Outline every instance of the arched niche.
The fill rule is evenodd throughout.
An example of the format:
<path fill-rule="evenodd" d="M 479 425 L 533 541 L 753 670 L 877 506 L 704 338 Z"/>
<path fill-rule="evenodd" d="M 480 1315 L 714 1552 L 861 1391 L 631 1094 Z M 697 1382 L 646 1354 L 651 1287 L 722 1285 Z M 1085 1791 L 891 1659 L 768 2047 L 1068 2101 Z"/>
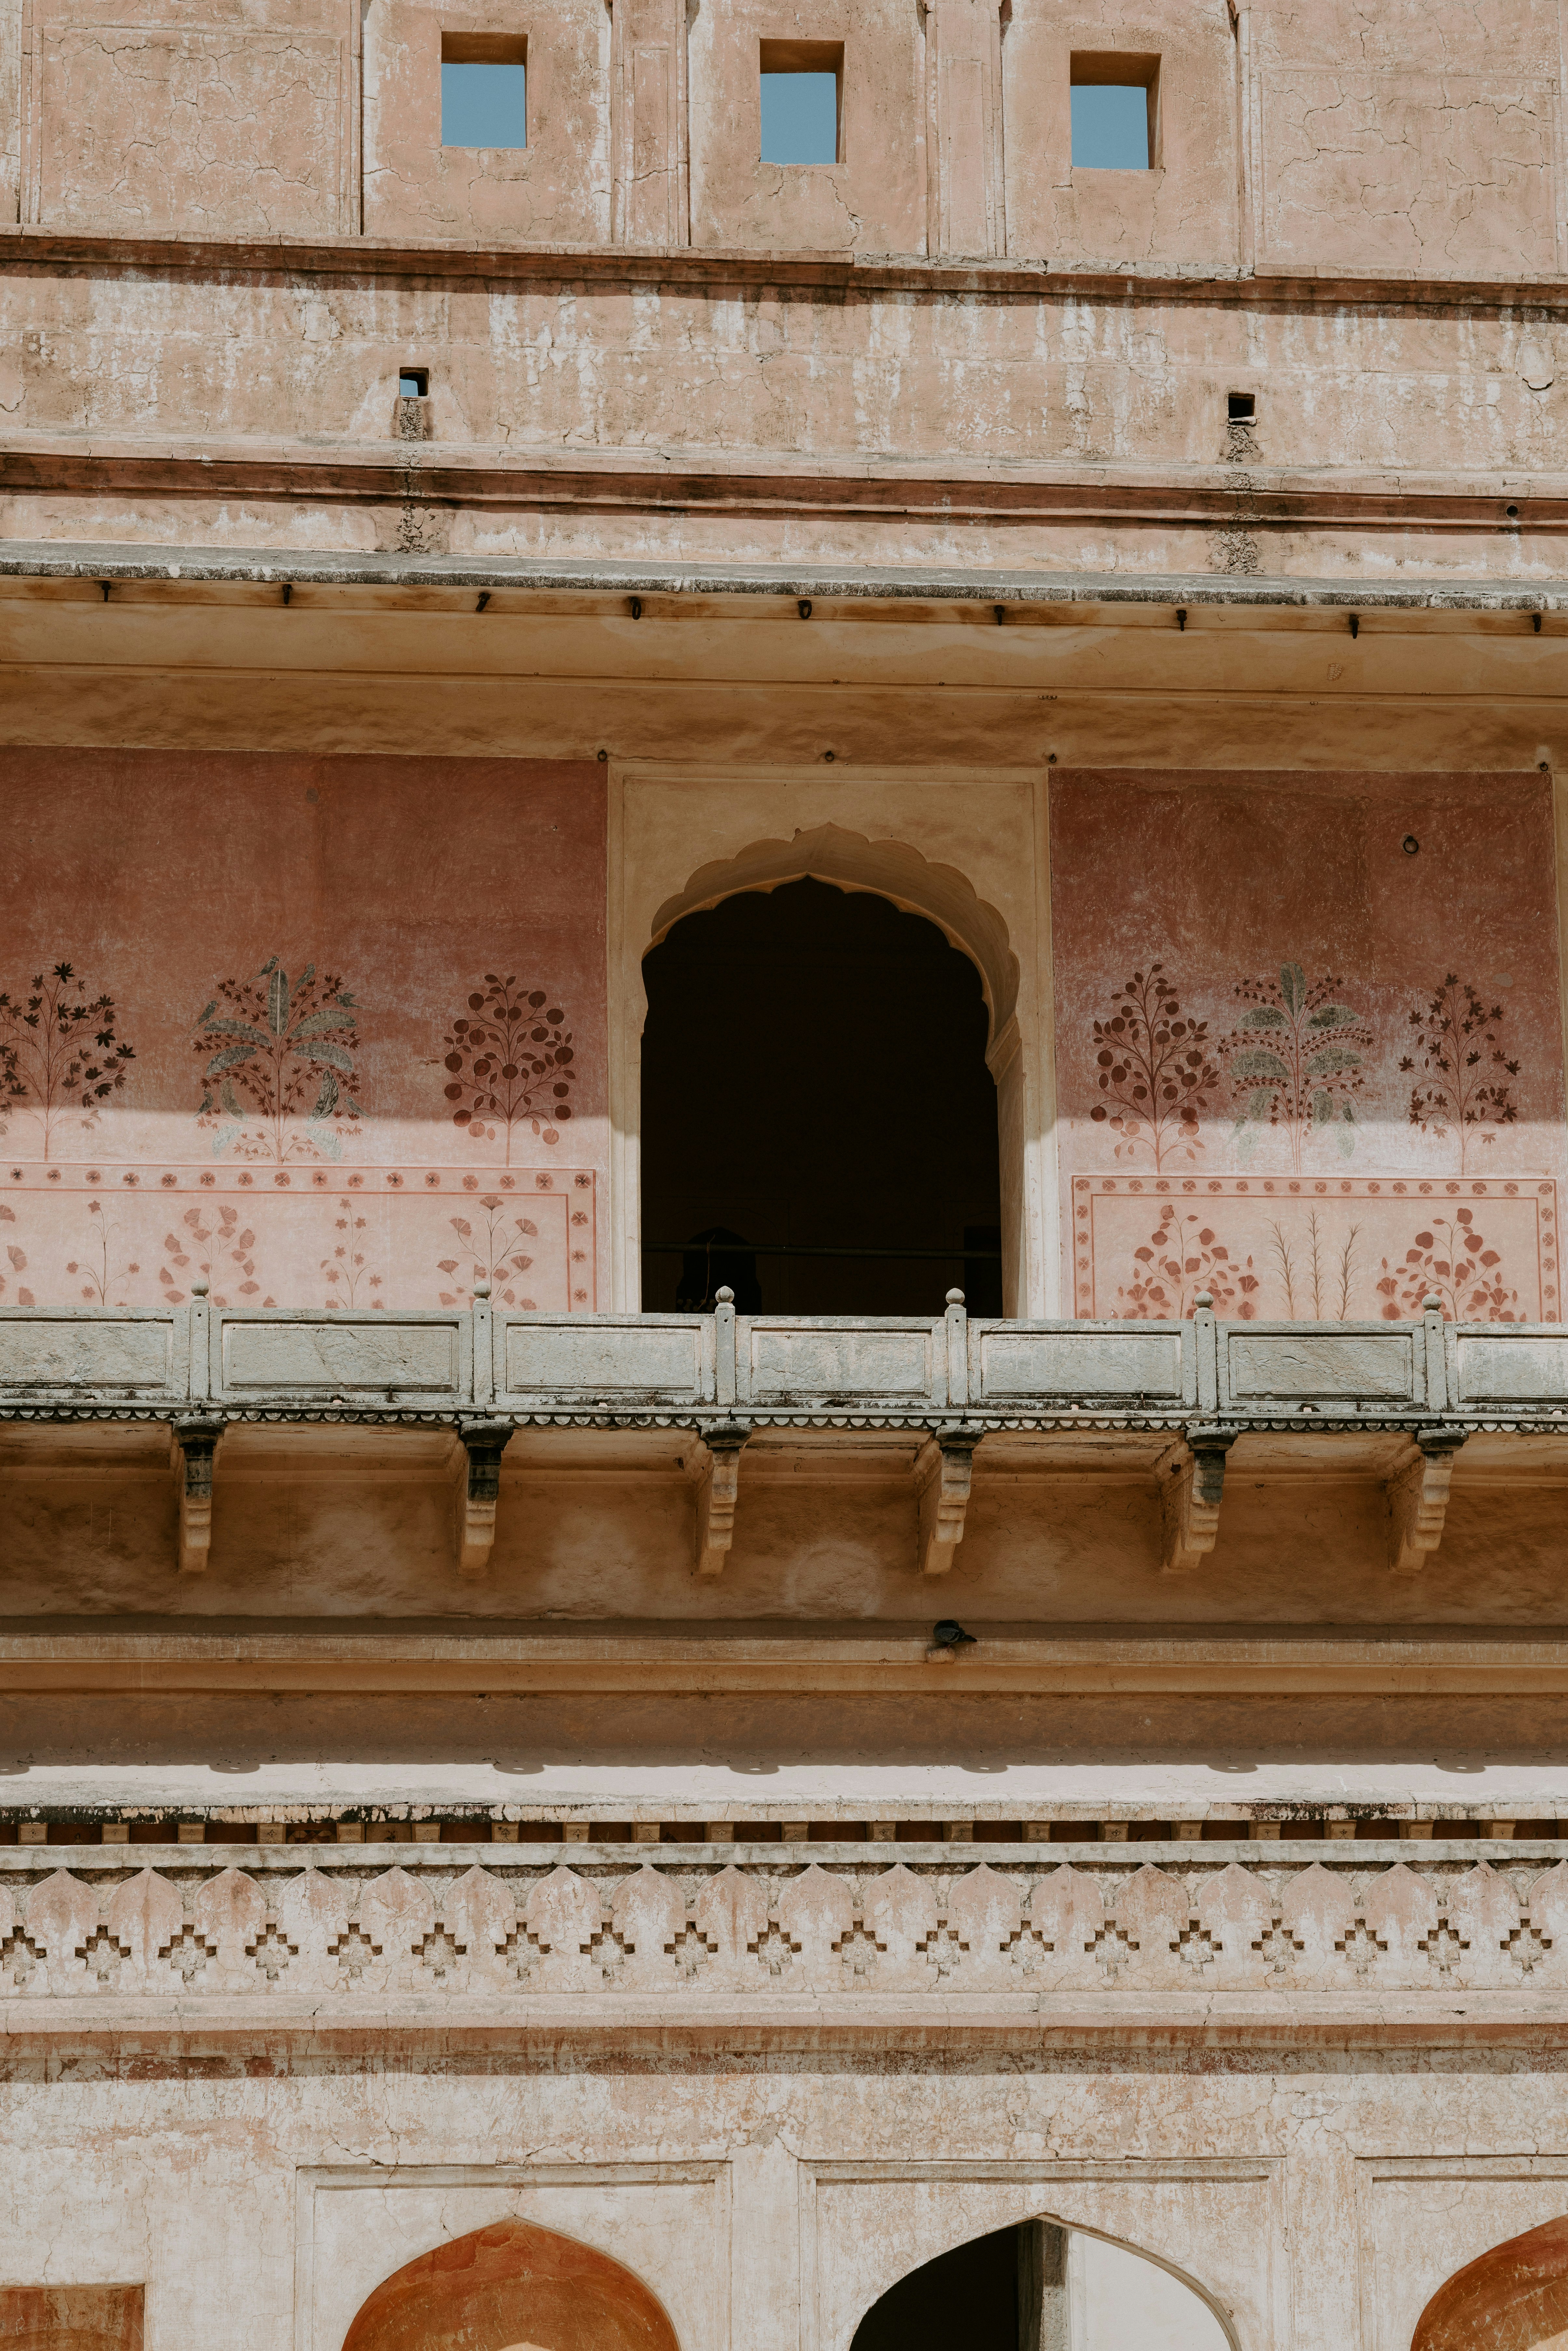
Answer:
<path fill-rule="evenodd" d="M 801 879 L 879 895 L 903 912 L 925 916 L 978 971 L 989 1029 L 985 1059 L 996 1083 L 1004 1308 L 1011 1315 L 1038 1315 L 1045 1311 L 1047 1242 L 1042 1212 L 1050 1187 L 1043 1180 L 1042 1134 L 1046 1122 L 1036 1070 L 1039 1039 L 1030 1034 L 1023 970 L 1003 915 L 955 865 L 928 858 L 907 841 L 873 837 L 830 820 L 783 837 L 755 838 L 727 855 L 693 867 L 676 887 L 649 904 L 626 1011 L 624 1049 L 618 1058 L 615 1123 L 627 1140 L 619 1172 L 628 1211 L 620 1220 L 626 1250 L 616 1278 L 620 1303 L 633 1306 L 641 1296 L 640 1218 L 630 1203 L 638 1193 L 636 1141 L 642 1130 L 639 1043 L 647 1009 L 640 963 L 685 915 L 714 907 L 740 892 L 769 891 Z M 649 902 L 646 877 L 632 896 Z"/>
<path fill-rule="evenodd" d="M 882 2294 L 860 2319 L 849 2351 L 941 2351 L 961 2340 L 967 2351 L 1014 2351 L 1014 2346 L 1046 2351 L 1125 2351 L 1128 2345 L 1158 2345 L 1161 2351 L 1236 2351 L 1236 2333 L 1203 2288 L 1158 2257 L 1118 2240 L 1040 2217 L 958 2242 L 907 2273 Z"/>
<path fill-rule="evenodd" d="M 1491 2248 L 1450 2277 L 1427 2304 L 1416 2328 L 1411 2351 L 1568 2351 L 1568 2218 L 1564 2216 Z"/>
<path fill-rule="evenodd" d="M 680 2351 L 675 2331 L 657 2298 L 628 2268 L 583 2243 L 514 2218 L 497 2222 L 423 2252 L 382 2283 L 359 2310 L 343 2342 L 342 2351 Z"/>

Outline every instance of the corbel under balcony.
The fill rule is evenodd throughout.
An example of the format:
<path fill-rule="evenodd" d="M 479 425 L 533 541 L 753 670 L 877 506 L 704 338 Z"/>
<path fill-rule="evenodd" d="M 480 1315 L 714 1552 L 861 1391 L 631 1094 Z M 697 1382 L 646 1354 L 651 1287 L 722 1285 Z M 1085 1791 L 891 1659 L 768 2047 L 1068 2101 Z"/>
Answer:
<path fill-rule="evenodd" d="M 455 1479 L 454 1555 L 465 1576 L 486 1570 L 503 1521 L 501 1457 L 509 1442 L 508 1473 L 684 1477 L 695 1491 L 695 1569 L 705 1579 L 721 1573 L 733 1545 L 742 1447 L 766 1489 L 783 1447 L 793 1448 L 810 1480 L 853 1475 L 914 1484 L 916 1573 L 952 1573 L 967 1527 L 977 1447 L 982 1472 L 1038 1481 L 1087 1474 L 1159 1489 L 1166 1572 L 1191 1573 L 1216 1552 L 1228 1460 L 1246 1459 L 1248 1483 L 1375 1479 L 1385 1490 L 1387 1565 L 1405 1575 L 1431 1559 L 1442 1538 L 1456 1453 L 1469 1439 L 1465 1479 L 1560 1483 L 1568 1459 L 1568 1331 L 1558 1325 L 1448 1325 L 1433 1301 L 1414 1323 L 1220 1323 L 1206 1301 L 1183 1323 L 971 1320 L 956 1292 L 936 1318 L 737 1316 L 728 1300 L 714 1314 L 559 1315 L 497 1311 L 485 1296 L 468 1311 L 325 1312 L 217 1308 L 200 1293 L 178 1309 L 0 1309 L 0 1420 L 9 1460 L 43 1466 L 71 1432 L 166 1443 L 178 1475 L 178 1568 L 193 1573 L 211 1562 L 214 1474 L 257 1476 L 256 1459 L 314 1461 L 311 1477 L 350 1472 L 353 1447 L 375 1439 L 417 1485 L 438 1459 Z M 575 1449 L 570 1474 L 552 1466 L 563 1443 Z"/>

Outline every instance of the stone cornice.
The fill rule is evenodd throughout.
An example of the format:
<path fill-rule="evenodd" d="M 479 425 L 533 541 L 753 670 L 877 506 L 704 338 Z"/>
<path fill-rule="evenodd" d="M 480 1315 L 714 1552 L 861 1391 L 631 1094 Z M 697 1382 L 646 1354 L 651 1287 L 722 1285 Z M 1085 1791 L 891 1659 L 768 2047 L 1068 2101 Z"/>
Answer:
<path fill-rule="evenodd" d="M 502 277 L 576 285 L 653 284 L 666 287 L 789 287 L 841 298 L 845 291 L 1037 300 L 1043 298 L 1200 301 L 1237 308 L 1359 305 L 1440 310 L 1520 308 L 1550 315 L 1568 302 L 1568 277 L 1313 273 L 1265 263 L 1254 268 L 1202 263 L 1156 267 L 1029 259 L 966 261 L 913 256 L 781 249 L 491 243 L 464 240 L 350 236 L 130 235 L 12 225 L 0 229 L 0 267 L 99 268 L 233 275 L 392 276 L 442 280 Z"/>

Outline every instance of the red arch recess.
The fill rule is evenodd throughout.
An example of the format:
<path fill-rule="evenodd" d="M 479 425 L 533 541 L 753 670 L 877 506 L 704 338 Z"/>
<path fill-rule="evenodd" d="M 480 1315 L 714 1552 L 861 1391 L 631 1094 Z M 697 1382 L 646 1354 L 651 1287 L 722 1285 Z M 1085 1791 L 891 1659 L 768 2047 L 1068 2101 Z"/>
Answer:
<path fill-rule="evenodd" d="M 674 2330 L 657 2299 L 629 2269 L 584 2244 L 517 2220 L 507 2220 L 426 2252 L 383 2281 L 362 2305 L 344 2339 L 343 2351 L 680 2351 Z"/>
<path fill-rule="evenodd" d="M 1562 2218 L 1492 2248 L 1448 2279 L 1428 2304 L 1416 2326 L 1411 2351 L 1568 2351 L 1568 2218 Z"/>

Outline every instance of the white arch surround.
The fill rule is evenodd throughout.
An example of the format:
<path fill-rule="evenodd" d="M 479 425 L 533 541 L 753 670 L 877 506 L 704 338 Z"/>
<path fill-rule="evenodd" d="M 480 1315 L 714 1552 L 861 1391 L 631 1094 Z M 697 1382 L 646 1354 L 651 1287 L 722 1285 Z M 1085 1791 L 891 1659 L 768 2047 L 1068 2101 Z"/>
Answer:
<path fill-rule="evenodd" d="M 1145 2341 L 1164 2351 L 1186 2351 L 1189 2345 L 1206 2351 L 1241 2351 L 1236 2330 L 1225 2308 L 1200 2283 L 1175 2262 L 1135 2242 L 1064 2220 L 1055 2210 L 1035 2210 L 1024 2219 L 1043 2221 L 1067 2232 L 1071 2320 L 1069 2351 L 1127 2351 L 1127 2346 Z M 1145 2271 L 1161 2306 L 1153 2316 L 1160 2333 L 1147 2335 L 1139 2331 L 1152 2314 L 1122 2306 L 1112 2316 L 1100 2308 L 1107 2284 L 1114 2291 L 1124 2278 L 1105 2275 L 1103 2260 L 1097 2265 L 1096 2256 L 1124 2257 L 1116 2266 L 1127 2275 Z M 963 2237 L 934 2252 L 882 2290 L 884 2295 L 918 2271 L 977 2241 L 972 2237 Z M 1161 2286 L 1176 2291 L 1179 2304 L 1157 2291 Z M 875 2301 L 861 2315 L 868 2317 Z"/>
<path fill-rule="evenodd" d="M 1170 2154 L 1100 2160 L 1001 2158 L 828 2161 L 813 2164 L 804 2210 L 802 2351 L 847 2351 L 862 2320 L 886 2291 L 925 2264 L 984 2234 L 1040 2219 L 1153 2264 L 1194 2294 L 1219 2340 L 1236 2351 L 1279 2351 L 1291 2340 L 1291 2285 L 1282 2160 Z"/>
<path fill-rule="evenodd" d="M 1005 1303 L 1009 1313 L 1036 1317 L 1058 1311 L 1061 1283 L 1053 1164 L 1054 1078 L 1051 1058 L 1050 908 L 1045 776 L 1040 771 L 852 775 L 835 767 L 800 770 L 642 767 L 611 770 L 608 937 L 611 1055 L 612 1299 L 618 1311 L 641 1305 L 641 1037 L 646 1012 L 642 958 L 680 919 L 746 890 L 768 891 L 804 877 L 876 894 L 932 921 L 978 968 L 990 1026 L 987 1059 L 998 1089 Z"/>

